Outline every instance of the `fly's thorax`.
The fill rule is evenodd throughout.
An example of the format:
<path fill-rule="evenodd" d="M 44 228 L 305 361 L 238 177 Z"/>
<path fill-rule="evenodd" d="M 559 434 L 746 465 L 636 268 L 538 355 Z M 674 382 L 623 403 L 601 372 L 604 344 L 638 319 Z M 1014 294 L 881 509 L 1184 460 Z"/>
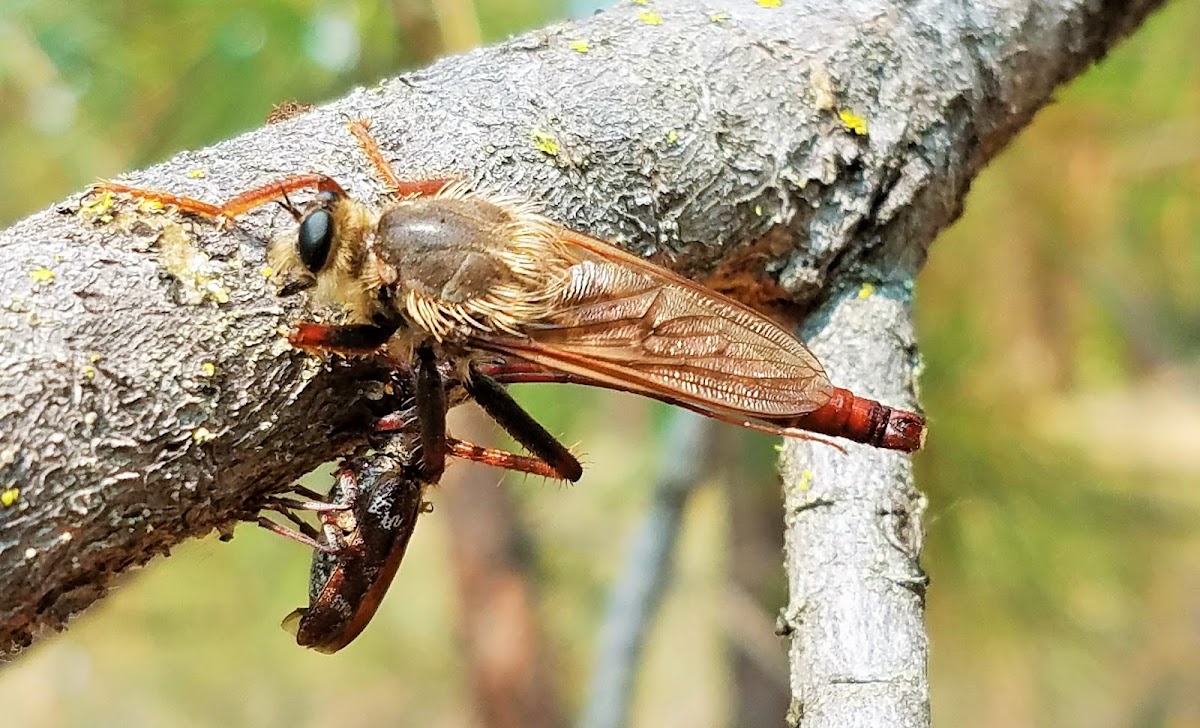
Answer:
<path fill-rule="evenodd" d="M 451 304 L 464 304 L 487 295 L 494 286 L 512 282 L 512 274 L 500 255 L 507 243 L 508 216 L 503 209 L 477 198 L 451 199 L 432 197 L 402 202 L 383 214 L 380 220 L 375 247 L 375 255 L 398 273 L 398 287 Z"/>
<path fill-rule="evenodd" d="M 545 314 L 565 285 L 570 263 L 550 224 L 521 204 L 493 201 L 453 186 L 439 195 L 402 201 L 381 215 L 372 250 L 382 269 L 395 280 L 395 299 L 410 323 L 439 341 L 479 331 L 518 333 L 522 325 Z"/>

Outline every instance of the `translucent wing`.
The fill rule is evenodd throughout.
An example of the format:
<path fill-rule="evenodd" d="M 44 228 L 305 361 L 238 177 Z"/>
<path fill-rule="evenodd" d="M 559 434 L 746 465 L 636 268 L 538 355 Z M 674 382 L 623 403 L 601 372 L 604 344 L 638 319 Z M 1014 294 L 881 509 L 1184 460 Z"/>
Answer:
<path fill-rule="evenodd" d="M 743 305 L 605 243 L 566 229 L 560 229 L 561 238 L 578 261 L 570 269 L 571 278 L 558 306 L 548 315 L 522 327 L 523 336 L 483 335 L 471 342 L 477 347 L 516 356 L 620 389 L 665 399 L 685 401 L 702 410 L 762 418 L 798 416 L 813 411 L 829 401 L 833 388 L 819 363 L 803 344 L 770 320 Z"/>

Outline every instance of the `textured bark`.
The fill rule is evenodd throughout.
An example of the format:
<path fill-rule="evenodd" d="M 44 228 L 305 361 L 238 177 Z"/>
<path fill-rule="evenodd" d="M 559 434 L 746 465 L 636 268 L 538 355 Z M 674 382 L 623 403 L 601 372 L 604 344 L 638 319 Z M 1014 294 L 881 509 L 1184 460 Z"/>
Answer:
<path fill-rule="evenodd" d="M 302 171 L 328 172 L 363 199 L 380 200 L 381 186 L 341 125 L 345 117 L 367 116 L 397 169 L 416 176 L 450 172 L 541 201 L 547 214 L 760 304 L 798 304 L 797 313 L 870 280 L 901 299 L 935 234 L 956 218 L 973 175 L 1045 104 L 1056 86 L 1080 72 L 1140 23 L 1159 0 L 1018 2 L 785 0 L 776 8 L 740 0 L 656 0 L 651 5 L 625 4 L 585 21 L 535 32 L 351 94 L 325 107 L 132 175 L 130 182 L 218 200 L 271 178 Z M 275 298 L 260 272 L 264 239 L 294 230 L 287 216 L 268 206 L 224 232 L 207 223 L 124 208 L 110 224 L 81 210 L 77 197 L 0 232 L 0 489 L 13 504 L 0 509 L 0 651 L 13 654 L 100 597 L 121 571 L 247 513 L 257 497 L 359 440 L 365 423 L 356 366 L 327 368 L 282 346 L 276 329 L 297 311 Z M 873 295 L 853 316 L 826 318 L 858 334 L 821 331 L 836 384 L 899 397 L 909 351 L 883 344 L 887 368 L 869 371 L 845 358 L 906 331 L 904 305 L 875 307 Z M 907 483 L 907 460 L 856 449 L 837 466 L 813 462 L 814 484 L 877 484 L 876 504 Z M 839 725 L 916 725 L 926 709 L 918 698 L 904 699 L 902 716 L 847 702 Z M 790 522 L 827 530 L 828 541 L 845 536 L 819 507 Z M 828 567 L 791 557 L 794 589 Z M 793 676 L 819 649 L 796 638 Z M 898 629 L 875 639 L 912 639 L 907 613 Z M 881 680 L 894 673 L 873 668 L 862 673 Z M 813 696 L 801 693 L 808 726 Z"/>

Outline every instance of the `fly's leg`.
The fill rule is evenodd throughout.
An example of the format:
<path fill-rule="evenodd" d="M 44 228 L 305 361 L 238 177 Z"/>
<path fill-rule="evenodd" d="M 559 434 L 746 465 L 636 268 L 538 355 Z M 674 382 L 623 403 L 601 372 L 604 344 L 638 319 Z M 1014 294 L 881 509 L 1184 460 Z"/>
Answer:
<path fill-rule="evenodd" d="M 93 186 L 93 191 L 107 191 L 116 194 L 125 194 L 141 200 L 148 200 L 176 207 L 180 210 L 209 218 L 228 220 L 269 202 L 284 197 L 291 192 L 306 189 L 314 189 L 320 192 L 331 192 L 345 198 L 346 193 L 336 181 L 322 174 L 299 174 L 286 177 L 246 191 L 221 204 L 213 204 L 163 191 L 139 188 L 109 181 L 103 181 Z"/>
<path fill-rule="evenodd" d="M 422 452 L 422 477 L 425 482 L 433 483 L 439 481 L 444 471 L 448 446 L 446 432 L 447 401 L 444 381 L 437 365 L 437 358 L 431 346 L 425 344 L 417 347 L 413 364 L 415 383 L 416 412 Z"/>
<path fill-rule="evenodd" d="M 288 341 L 293 347 L 306 350 L 352 355 L 370 354 L 383 346 L 396 331 L 396 326 L 373 324 L 340 325 L 334 326 L 305 322 L 296 324 L 288 334 Z"/>
<path fill-rule="evenodd" d="M 376 141 L 369 132 L 369 120 L 359 119 L 349 122 L 348 128 L 364 153 L 375 167 L 381 178 L 395 194 L 399 198 L 426 196 L 434 195 L 457 180 L 453 178 L 439 178 L 423 180 L 406 180 L 400 177 L 384 156 Z"/>
<path fill-rule="evenodd" d="M 463 385 L 478 403 L 500 426 L 529 452 L 549 465 L 556 472 L 556 477 L 574 482 L 582 476 L 582 467 L 577 458 L 513 399 L 502 386 L 473 366 L 471 375 Z"/>
<path fill-rule="evenodd" d="M 560 480 L 565 478 L 558 469 L 538 457 L 523 456 L 502 450 L 478 445 L 452 437 L 447 436 L 447 454 L 456 457 L 508 470 Z M 377 432 L 396 432 L 405 430 L 413 425 L 412 412 L 408 410 L 387 415 L 379 419 L 375 428 Z"/>

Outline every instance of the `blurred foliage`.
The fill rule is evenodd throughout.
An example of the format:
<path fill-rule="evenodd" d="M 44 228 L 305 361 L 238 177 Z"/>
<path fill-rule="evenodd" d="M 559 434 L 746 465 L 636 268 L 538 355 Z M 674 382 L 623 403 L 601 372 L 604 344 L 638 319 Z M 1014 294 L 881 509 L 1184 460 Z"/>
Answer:
<path fill-rule="evenodd" d="M 1200 604 L 1196 515 L 1200 460 L 1200 60 L 1200 4 L 1175 2 L 1058 98 L 976 182 L 964 217 L 936 243 L 920 282 L 919 321 L 926 364 L 921 393 L 934 428 L 929 450 L 917 458 L 920 482 L 930 495 L 927 550 L 935 719 L 942 725 L 1200 726 L 1200 664 L 1194 652 Z M 444 53 L 545 23 L 565 12 L 551 0 L 338 2 L 146 0 L 83 4 L 58 0 L 0 1 L 0 169 L 0 225 L 91 182 L 259 125 L 273 104 L 288 99 L 319 101 Z M 442 523 L 435 514 L 423 520 L 392 593 L 365 637 L 332 658 L 300 650 L 273 624 L 303 601 L 308 558 L 302 549 L 246 527 L 230 545 L 207 539 L 154 564 L 74 626 L 0 674 L 7 726 L 458 725 L 474 720 L 454 630 L 455 605 Z M 646 482 L 664 455 L 653 448 L 664 410 L 627 396 L 533 388 L 521 395 L 550 428 L 584 442 L 590 468 L 586 483 L 568 491 L 532 480 L 510 484 L 537 541 L 545 623 L 569 703 L 578 706 L 608 586 L 649 495 Z M 726 614 L 727 506 L 719 489 L 708 488 L 691 505 L 678 570 L 649 649 L 634 714 L 637 725 L 721 725 L 729 700 L 721 631 Z M 754 467 L 737 475 L 740 487 L 770 487 L 771 440 L 742 435 Z"/>

